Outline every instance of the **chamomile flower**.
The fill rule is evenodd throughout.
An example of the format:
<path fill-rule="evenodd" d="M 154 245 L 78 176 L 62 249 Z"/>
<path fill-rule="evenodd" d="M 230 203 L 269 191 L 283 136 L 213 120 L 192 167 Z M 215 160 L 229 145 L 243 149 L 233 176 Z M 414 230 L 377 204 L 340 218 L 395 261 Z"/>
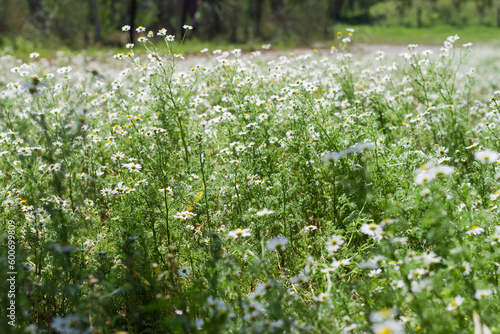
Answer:
<path fill-rule="evenodd" d="M 268 216 L 274 214 L 274 211 L 270 210 L 269 210 L 266 208 L 264 208 L 264 209 L 257 212 L 256 213 L 257 216 L 265 216 L 263 217 Z"/>
<path fill-rule="evenodd" d="M 285 249 L 289 241 L 288 238 L 280 236 L 281 237 L 276 237 L 267 242 L 267 249 L 271 251 Z"/>
<path fill-rule="evenodd" d="M 361 232 L 368 235 L 372 237 L 376 240 L 380 240 L 382 239 L 383 229 L 377 224 L 373 222 L 369 224 L 363 224 L 361 228 Z"/>
<path fill-rule="evenodd" d="M 465 233 L 468 235 L 478 235 L 485 232 L 484 228 L 476 226 L 473 226 L 470 230 Z"/>
<path fill-rule="evenodd" d="M 130 163 L 122 165 L 127 168 L 130 172 L 140 172 L 140 171 L 142 167 L 140 164 L 134 163 Z"/>
<path fill-rule="evenodd" d="M 474 153 L 475 159 L 484 164 L 485 163 L 493 163 L 499 160 L 499 154 L 495 151 L 488 149 L 487 150 L 479 151 Z"/>
<path fill-rule="evenodd" d="M 182 277 L 182 276 L 186 276 L 190 274 L 191 272 L 191 270 L 189 266 L 182 266 L 178 271 L 178 275 Z"/>
<path fill-rule="evenodd" d="M 64 334 L 71 334 L 82 333 L 81 327 L 82 320 L 79 315 L 74 314 L 70 314 L 65 317 L 55 317 L 52 321 L 50 325 L 57 333 Z"/>
<path fill-rule="evenodd" d="M 187 220 L 192 218 L 196 216 L 197 215 L 189 211 L 183 211 L 175 214 L 174 217 L 175 218 L 183 220 Z"/>
<path fill-rule="evenodd" d="M 447 305 L 446 310 L 451 311 L 455 310 L 460 306 L 462 305 L 465 300 L 466 299 L 459 295 L 458 295 Z"/>
<path fill-rule="evenodd" d="M 228 237 L 232 238 L 237 239 L 240 237 L 246 237 L 251 236 L 250 229 L 246 229 L 236 228 L 238 229 L 228 232 Z"/>
<path fill-rule="evenodd" d="M 375 323 L 372 328 L 374 334 L 401 334 L 405 333 L 405 329 L 403 324 L 401 322 L 391 319 L 387 319 L 382 322 L 378 323 Z"/>
<path fill-rule="evenodd" d="M 319 302 L 323 302 L 328 298 L 329 294 L 327 293 L 321 293 L 317 296 L 313 296 L 313 300 Z"/>
<path fill-rule="evenodd" d="M 478 291 L 477 289 L 474 295 L 474 298 L 478 300 L 488 297 L 492 295 L 492 290 L 490 289 L 485 289 L 483 290 L 479 289 Z"/>
<path fill-rule="evenodd" d="M 336 269 L 337 268 L 343 267 L 348 265 L 352 263 L 351 262 L 350 259 L 341 259 L 343 260 L 333 261 L 332 264 L 332 268 Z"/>
<path fill-rule="evenodd" d="M 304 231 L 308 232 L 310 231 L 317 230 L 318 228 L 317 226 L 313 225 L 309 225 L 304 227 Z"/>
<path fill-rule="evenodd" d="M 332 253 L 337 251 L 344 243 L 344 241 L 342 237 L 334 234 L 332 237 L 328 238 L 327 243 L 327 248 L 328 252 Z"/>
<path fill-rule="evenodd" d="M 449 149 L 444 148 L 446 147 L 441 146 L 437 148 L 436 153 L 437 157 L 445 157 L 449 151 Z"/>
<path fill-rule="evenodd" d="M 117 153 L 116 153 L 111 156 L 111 160 L 116 164 L 117 163 L 120 161 L 124 160 L 126 157 L 124 153 L 119 152 Z"/>
<path fill-rule="evenodd" d="M 489 241 L 492 246 L 500 244 L 500 226 L 495 226 L 495 233 L 493 234 L 489 237 Z"/>

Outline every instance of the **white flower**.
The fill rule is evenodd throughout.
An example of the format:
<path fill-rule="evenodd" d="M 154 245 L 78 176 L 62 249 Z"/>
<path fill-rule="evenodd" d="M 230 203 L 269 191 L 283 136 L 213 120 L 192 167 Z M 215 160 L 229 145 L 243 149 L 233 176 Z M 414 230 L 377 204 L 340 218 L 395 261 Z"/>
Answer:
<path fill-rule="evenodd" d="M 192 26 L 188 25 L 183 25 L 183 29 L 187 30 L 191 30 L 194 28 Z"/>
<path fill-rule="evenodd" d="M 108 188 L 104 188 L 106 189 L 102 189 L 101 192 L 101 193 L 104 197 L 114 194 L 113 190 Z"/>
<path fill-rule="evenodd" d="M 342 331 L 342 334 L 345 334 L 354 332 L 359 326 L 359 325 L 354 323 L 350 325 L 345 327 Z"/>
<path fill-rule="evenodd" d="M 256 215 L 259 216 L 267 216 L 275 213 L 273 212 L 275 211 L 269 210 L 266 208 L 265 208 L 262 210 L 257 212 Z"/>
<path fill-rule="evenodd" d="M 31 149 L 27 147 L 23 147 L 19 148 L 17 152 L 18 152 L 19 155 L 26 156 L 30 156 L 32 153 Z"/>
<path fill-rule="evenodd" d="M 490 200 L 495 201 L 500 195 L 500 191 L 496 190 L 494 194 L 490 194 Z"/>
<path fill-rule="evenodd" d="M 332 266 L 332 268 L 336 269 L 337 268 L 345 266 L 351 264 L 351 261 L 348 259 L 344 259 L 337 261 L 333 261 Z"/>
<path fill-rule="evenodd" d="M 184 266 L 182 267 L 178 270 L 179 277 L 180 276 L 186 276 L 190 274 L 191 272 L 190 267 L 188 266 Z"/>
<path fill-rule="evenodd" d="M 33 53 L 30 53 L 29 57 L 32 58 L 37 58 L 41 55 L 40 54 L 36 52 L 31 52 Z"/>
<path fill-rule="evenodd" d="M 142 167 L 140 164 L 133 163 L 130 163 L 122 165 L 127 168 L 130 172 L 139 172 Z"/>
<path fill-rule="evenodd" d="M 367 142 L 369 143 L 359 143 L 342 151 L 338 152 L 327 152 L 323 157 L 323 162 L 325 163 L 330 162 L 337 161 L 344 156 L 352 154 L 362 153 L 366 150 L 372 150 L 376 147 L 374 143 Z"/>
<path fill-rule="evenodd" d="M 344 243 L 344 241 L 342 237 L 338 235 L 334 235 L 328 239 L 327 242 L 327 248 L 328 252 L 336 252 Z"/>
<path fill-rule="evenodd" d="M 159 30 L 157 34 L 157 35 L 162 36 L 166 36 L 167 29 L 163 28 Z"/>
<path fill-rule="evenodd" d="M 315 296 L 314 295 L 313 300 L 317 301 L 318 302 L 324 302 L 329 295 L 326 293 L 320 293 L 317 297 Z"/>
<path fill-rule="evenodd" d="M 442 257 L 439 257 L 432 251 L 428 253 L 423 253 L 422 256 L 423 262 L 425 266 L 427 266 L 433 263 L 438 263 L 441 261 Z"/>
<path fill-rule="evenodd" d="M 465 298 L 459 295 L 455 297 L 446 308 L 446 310 L 451 311 L 455 310 L 460 306 L 462 305 L 465 299 Z"/>
<path fill-rule="evenodd" d="M 174 217 L 175 218 L 183 220 L 187 220 L 192 218 L 197 215 L 189 211 L 183 211 L 175 214 Z"/>
<path fill-rule="evenodd" d="M 454 171 L 454 167 L 453 167 L 446 165 L 439 165 L 433 169 L 436 176 L 443 175 L 451 175 Z"/>
<path fill-rule="evenodd" d="M 459 39 L 460 37 L 457 35 L 453 35 L 455 36 L 449 36 L 447 39 L 448 42 L 453 43 Z"/>
<path fill-rule="evenodd" d="M 128 25 L 126 25 L 122 27 L 122 31 L 124 31 L 125 32 L 130 30 L 132 28 Z"/>
<path fill-rule="evenodd" d="M 421 192 L 420 190 L 420 194 L 422 197 L 426 197 L 430 195 L 431 194 L 431 190 L 428 188 L 424 188 Z"/>
<path fill-rule="evenodd" d="M 284 237 L 276 237 L 267 242 L 267 249 L 271 251 L 285 249 L 285 248 L 289 241 L 288 238 Z"/>
<path fill-rule="evenodd" d="M 466 261 L 465 261 L 462 263 L 463 275 L 467 275 L 466 276 L 470 274 L 472 270 L 470 263 Z"/>
<path fill-rule="evenodd" d="M 474 226 L 470 229 L 472 230 L 467 231 L 466 234 L 469 235 L 473 234 L 474 235 L 478 235 L 484 232 L 485 231 L 484 228 L 476 226 Z"/>
<path fill-rule="evenodd" d="M 376 276 L 382 272 L 382 269 L 372 269 L 368 274 L 369 277 L 373 277 Z"/>
<path fill-rule="evenodd" d="M 417 170 L 417 174 L 414 181 L 416 185 L 421 185 L 430 182 L 440 175 L 451 175 L 454 171 L 454 167 L 446 165 L 440 165 L 436 167 L 432 162 L 427 163 L 421 168 Z"/>
<path fill-rule="evenodd" d="M 218 298 L 208 297 L 206 304 L 206 306 L 214 309 L 218 311 L 220 315 L 221 314 L 225 314 L 224 313 L 227 309 L 227 307 L 224 302 L 220 299 Z"/>
<path fill-rule="evenodd" d="M 430 280 L 428 279 L 423 279 L 419 281 L 415 281 L 415 280 L 411 282 L 411 291 L 414 293 L 418 293 L 424 291 L 428 289 L 430 285 Z"/>
<path fill-rule="evenodd" d="M 489 289 L 483 290 L 480 289 L 475 292 L 474 297 L 475 299 L 479 300 L 486 297 L 490 296 L 492 294 L 492 290 Z"/>
<path fill-rule="evenodd" d="M 381 240 L 382 238 L 383 230 L 380 226 L 375 223 L 369 223 L 371 224 L 366 224 L 362 225 L 361 230 L 361 232 L 370 236 L 377 240 Z"/>
<path fill-rule="evenodd" d="M 416 269 L 411 269 L 407 275 L 408 279 L 420 279 L 429 272 L 427 270 L 423 268 L 418 268 Z"/>
<path fill-rule="evenodd" d="M 118 162 L 126 157 L 124 153 L 119 152 L 111 156 L 111 160 L 115 163 L 119 163 Z"/>
<path fill-rule="evenodd" d="M 499 154 L 496 152 L 492 150 L 486 149 L 487 150 L 475 152 L 475 158 L 482 163 L 492 163 L 496 162 L 499 158 Z"/>
<path fill-rule="evenodd" d="M 171 35 L 167 35 L 166 38 L 167 41 L 172 42 L 174 41 L 175 37 L 176 36 Z"/>
<path fill-rule="evenodd" d="M 238 229 L 228 232 L 228 237 L 230 237 L 236 239 L 239 237 L 246 237 L 251 236 L 250 229 L 246 229 L 236 228 Z"/>
<path fill-rule="evenodd" d="M 374 324 L 372 328 L 374 334 L 401 334 L 405 333 L 404 326 L 402 323 L 392 319 L 388 319 L 383 322 Z"/>
<path fill-rule="evenodd" d="M 492 244 L 490 245 L 500 244 L 500 226 L 495 226 L 496 231 L 491 237 L 490 235 L 489 242 Z"/>
<path fill-rule="evenodd" d="M 140 27 L 136 28 L 136 30 L 138 33 L 146 31 L 146 28 L 142 26 L 138 26 Z"/>
<path fill-rule="evenodd" d="M 81 325 L 81 318 L 77 315 L 71 315 L 71 314 L 65 317 L 57 317 L 52 321 L 51 326 L 57 333 L 62 334 L 72 334 L 83 333 L 80 327 Z"/>

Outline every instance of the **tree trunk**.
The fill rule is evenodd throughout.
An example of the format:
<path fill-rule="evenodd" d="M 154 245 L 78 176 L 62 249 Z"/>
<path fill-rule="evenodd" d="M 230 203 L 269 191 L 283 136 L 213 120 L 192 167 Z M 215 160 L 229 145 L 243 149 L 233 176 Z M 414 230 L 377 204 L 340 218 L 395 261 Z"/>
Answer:
<path fill-rule="evenodd" d="M 42 9 L 42 1 L 40 0 L 28 0 L 28 4 L 30 12 L 30 15 L 33 16 Z"/>
<path fill-rule="evenodd" d="M 8 13 L 10 12 L 9 7 L 9 1 L 5 1 L 4 0 L 3 5 L 0 9 L 0 32 L 8 32 L 9 30 L 9 25 L 7 21 Z M 1 40 L 0 43 L 2 42 Z"/>
<path fill-rule="evenodd" d="M 276 22 L 281 26 L 281 34 L 286 35 L 284 36 L 288 35 L 288 29 L 285 14 L 285 5 L 283 1 L 284 0 L 270 0 L 271 7 L 272 11 L 272 13 Z"/>
<path fill-rule="evenodd" d="M 344 5 L 345 0 L 332 0 L 331 13 L 332 11 L 332 17 L 335 22 L 338 21 L 342 18 L 342 9 Z"/>
<path fill-rule="evenodd" d="M 253 0 L 254 8 L 253 12 L 254 16 L 254 25 L 255 29 L 254 33 L 256 39 L 261 37 L 261 33 L 260 26 L 262 14 L 262 0 Z"/>
<path fill-rule="evenodd" d="M 99 14 L 98 0 L 91 0 L 92 13 L 94 26 L 95 30 L 94 43 L 96 44 L 100 42 L 101 40 L 101 25 L 100 21 Z"/>
<path fill-rule="evenodd" d="M 132 0 L 130 1 L 129 14 L 129 24 L 131 28 L 130 27 L 129 36 L 130 40 L 133 44 L 134 40 L 135 28 L 135 23 L 137 8 L 137 0 Z"/>
<path fill-rule="evenodd" d="M 180 24 L 180 31 L 183 35 L 183 26 L 188 23 L 187 22 L 187 18 L 190 17 L 192 22 L 190 23 L 193 27 L 196 25 L 195 18 L 196 12 L 198 11 L 198 7 L 200 0 L 183 0 L 182 3 L 181 17 Z"/>

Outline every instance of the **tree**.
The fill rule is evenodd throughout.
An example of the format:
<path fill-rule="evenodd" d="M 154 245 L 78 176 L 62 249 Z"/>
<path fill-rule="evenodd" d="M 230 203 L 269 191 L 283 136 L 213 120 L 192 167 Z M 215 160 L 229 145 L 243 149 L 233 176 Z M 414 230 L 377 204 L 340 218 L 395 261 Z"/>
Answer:
<path fill-rule="evenodd" d="M 93 21 L 94 26 L 95 30 L 94 43 L 97 43 L 101 41 L 101 24 L 99 16 L 99 9 L 98 0 L 90 0 L 91 4 Z"/>
<path fill-rule="evenodd" d="M 157 11 L 157 23 L 160 27 L 165 28 L 169 31 L 172 31 L 173 35 L 176 32 L 178 25 L 175 21 L 178 20 L 177 14 L 179 13 L 179 8 L 178 1 L 172 0 L 155 0 Z"/>
<path fill-rule="evenodd" d="M 190 22 L 193 27 L 196 26 L 196 15 L 199 6 L 202 1 L 203 0 L 182 0 L 181 18 L 180 23 L 180 31 L 183 31 L 183 26 L 188 23 L 187 22 L 188 17 L 190 18 L 191 22 Z"/>
<path fill-rule="evenodd" d="M 137 0 L 130 0 L 129 9 L 129 24 L 131 28 L 130 27 L 129 36 L 131 42 L 135 41 L 134 40 L 135 28 L 135 22 L 137 11 Z"/>
<path fill-rule="evenodd" d="M 257 39 L 261 36 L 261 32 L 260 27 L 262 15 L 263 7 L 263 0 L 253 0 L 252 5 L 253 3 L 253 10 L 254 30 L 254 35 Z"/>

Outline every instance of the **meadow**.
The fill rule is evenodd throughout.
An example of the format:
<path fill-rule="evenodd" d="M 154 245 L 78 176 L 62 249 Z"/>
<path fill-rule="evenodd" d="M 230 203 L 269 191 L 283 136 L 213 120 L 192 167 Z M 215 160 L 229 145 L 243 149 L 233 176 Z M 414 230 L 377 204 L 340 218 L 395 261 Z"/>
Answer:
<path fill-rule="evenodd" d="M 140 39 L 106 60 L 59 52 L 56 59 L 45 59 L 34 51 L 25 62 L 5 52 L 0 55 L 0 191 L 1 236 L 6 246 L 0 250 L 2 333 L 379 333 L 494 333 L 500 331 L 498 281 L 500 265 L 500 225 L 497 202 L 500 195 L 500 138 L 497 131 L 500 121 L 500 59 L 497 46 L 473 44 L 454 35 L 446 38 L 440 46 L 427 48 L 413 44 L 376 51 L 356 49 L 356 30 L 343 29 L 330 49 L 277 52 L 268 44 L 250 53 L 235 49 L 204 50 L 194 57 L 181 54 L 180 37 L 139 27 Z M 15 326 L 7 323 L 9 282 L 7 273 L 15 271 Z M 15 270 L 10 267 L 8 251 L 15 249 Z"/>

